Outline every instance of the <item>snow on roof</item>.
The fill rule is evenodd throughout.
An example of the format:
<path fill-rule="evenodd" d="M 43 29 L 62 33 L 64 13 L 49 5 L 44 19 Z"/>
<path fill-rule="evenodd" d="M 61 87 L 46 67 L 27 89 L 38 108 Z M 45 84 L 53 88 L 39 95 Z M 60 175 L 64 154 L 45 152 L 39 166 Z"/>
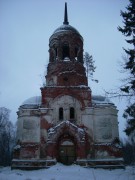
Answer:
<path fill-rule="evenodd" d="M 40 105 L 41 103 L 41 96 L 35 96 L 30 98 L 29 98 L 22 103 L 22 105 Z"/>
<path fill-rule="evenodd" d="M 72 31 L 80 35 L 80 34 L 74 27 L 70 25 L 64 25 L 66 24 L 62 25 L 55 30 L 53 34 L 58 33 L 62 31 Z"/>
<path fill-rule="evenodd" d="M 97 104 L 114 104 L 109 100 L 110 99 L 104 96 L 98 95 L 93 95 L 92 98 L 92 103 Z"/>
<path fill-rule="evenodd" d="M 107 97 L 98 95 L 93 95 L 92 98 L 92 103 L 95 104 L 113 104 Z M 30 98 L 29 98 L 23 102 L 21 106 L 28 105 L 41 105 L 41 96 L 35 96 Z M 83 87 L 82 85 L 81 87 Z"/>
<path fill-rule="evenodd" d="M 49 40 L 50 41 L 54 38 L 56 38 L 58 34 L 72 32 L 78 34 L 82 40 L 83 42 L 83 38 L 80 34 L 77 29 L 76 29 L 72 26 L 70 25 L 64 24 L 62 25 L 55 30 L 51 36 Z"/>

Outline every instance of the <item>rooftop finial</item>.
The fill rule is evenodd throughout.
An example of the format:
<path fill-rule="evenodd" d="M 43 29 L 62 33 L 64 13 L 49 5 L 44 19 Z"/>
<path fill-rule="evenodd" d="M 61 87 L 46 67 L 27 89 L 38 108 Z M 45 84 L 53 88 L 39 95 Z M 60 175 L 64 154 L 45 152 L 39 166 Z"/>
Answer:
<path fill-rule="evenodd" d="M 68 19 L 67 7 L 67 3 L 65 1 L 65 9 L 64 16 L 64 20 L 63 24 L 68 25 L 69 24 Z"/>

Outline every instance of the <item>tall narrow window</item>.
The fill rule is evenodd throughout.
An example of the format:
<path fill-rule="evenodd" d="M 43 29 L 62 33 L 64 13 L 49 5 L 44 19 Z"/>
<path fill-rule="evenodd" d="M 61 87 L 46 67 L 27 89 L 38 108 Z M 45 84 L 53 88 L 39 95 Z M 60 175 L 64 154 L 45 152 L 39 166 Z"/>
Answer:
<path fill-rule="evenodd" d="M 78 48 L 78 47 L 75 47 L 75 57 L 77 60 Z"/>
<path fill-rule="evenodd" d="M 57 58 L 57 48 L 55 48 L 55 54 Z"/>
<path fill-rule="evenodd" d="M 63 107 L 59 108 L 59 120 L 63 120 L 63 108 L 61 108 Z"/>
<path fill-rule="evenodd" d="M 75 117 L 75 111 L 73 107 L 71 107 L 70 110 L 70 119 L 74 119 Z"/>
<path fill-rule="evenodd" d="M 69 45 L 68 44 L 64 44 L 63 47 L 63 61 L 66 57 L 70 58 L 69 51 Z"/>

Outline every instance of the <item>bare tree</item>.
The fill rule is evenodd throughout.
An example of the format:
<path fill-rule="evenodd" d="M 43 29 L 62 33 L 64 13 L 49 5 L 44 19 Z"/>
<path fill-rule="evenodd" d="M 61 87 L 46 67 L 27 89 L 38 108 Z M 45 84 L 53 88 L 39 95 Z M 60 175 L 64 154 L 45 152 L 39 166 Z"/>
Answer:
<path fill-rule="evenodd" d="M 9 119 L 10 111 L 10 110 L 4 107 L 0 107 L 0 165 L 5 165 L 3 166 L 10 165 L 11 155 L 12 149 L 15 142 L 15 130 L 13 125 Z"/>
<path fill-rule="evenodd" d="M 93 78 L 93 73 L 94 73 L 96 68 L 94 64 L 95 62 L 93 59 L 92 55 L 91 55 L 87 52 L 85 52 L 84 57 L 84 65 L 86 69 L 86 74 L 88 79 L 89 78 L 93 81 L 97 82 L 98 84 L 98 80 L 94 79 Z"/>

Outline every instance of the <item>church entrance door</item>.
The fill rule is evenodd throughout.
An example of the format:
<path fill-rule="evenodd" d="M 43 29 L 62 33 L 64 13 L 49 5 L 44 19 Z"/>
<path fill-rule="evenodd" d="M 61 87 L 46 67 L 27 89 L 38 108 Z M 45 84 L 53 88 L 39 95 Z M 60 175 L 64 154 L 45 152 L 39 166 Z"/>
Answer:
<path fill-rule="evenodd" d="M 75 146 L 73 142 L 69 141 L 65 140 L 67 141 L 62 142 L 59 147 L 59 162 L 60 162 L 66 165 L 70 165 L 74 163 L 75 159 L 76 159 Z"/>

